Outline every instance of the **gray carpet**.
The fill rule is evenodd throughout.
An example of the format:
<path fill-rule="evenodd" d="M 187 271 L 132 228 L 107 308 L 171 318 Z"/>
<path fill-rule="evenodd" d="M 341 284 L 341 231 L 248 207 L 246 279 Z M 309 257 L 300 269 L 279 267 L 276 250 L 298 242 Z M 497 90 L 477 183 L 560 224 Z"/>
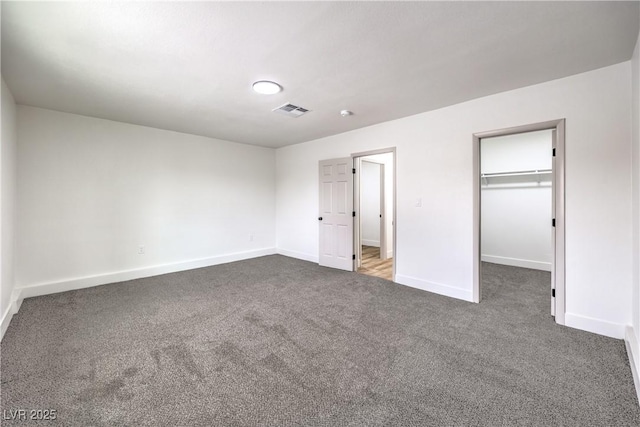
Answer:
<path fill-rule="evenodd" d="M 640 411 L 623 342 L 555 325 L 549 315 L 549 273 L 485 264 L 484 302 L 478 305 L 444 297 L 367 276 L 333 270 L 282 256 L 269 256 L 251 260 L 25 300 L 18 315 L 14 317 L 1 345 L 2 409 L 57 409 L 57 420 L 36 425 L 97 426 L 379 426 L 621 426 L 640 425 Z M 22 421 L 4 421 L 3 425 L 30 425 Z"/>

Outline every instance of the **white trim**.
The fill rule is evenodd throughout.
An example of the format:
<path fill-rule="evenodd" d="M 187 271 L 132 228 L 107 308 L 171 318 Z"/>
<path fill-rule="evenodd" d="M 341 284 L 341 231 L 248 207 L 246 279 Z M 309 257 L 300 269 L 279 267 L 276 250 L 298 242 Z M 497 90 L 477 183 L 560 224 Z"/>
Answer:
<path fill-rule="evenodd" d="M 5 333 L 8 328 L 11 319 L 15 313 L 13 310 L 13 305 L 11 302 L 5 311 L 2 316 L 2 318 L 0 321 L 0 341 L 2 337 L 3 338 Z"/>
<path fill-rule="evenodd" d="M 565 325 L 574 328 L 602 335 L 618 339 L 624 339 L 626 326 L 627 325 L 610 322 L 605 320 L 588 317 L 567 312 L 565 315 Z"/>
<path fill-rule="evenodd" d="M 355 158 L 360 157 L 365 157 L 380 154 L 391 153 L 395 153 L 396 151 L 396 147 L 394 146 L 395 147 L 391 147 L 385 148 L 372 150 L 361 152 L 353 153 L 352 152 L 351 157 Z"/>
<path fill-rule="evenodd" d="M 22 298 L 20 290 L 13 290 L 10 301 L 9 305 L 3 314 L 0 323 L 0 342 L 3 338 L 5 333 L 8 328 L 13 315 L 17 314 L 22 303 L 23 298 Z"/>
<path fill-rule="evenodd" d="M 380 164 L 380 205 L 379 226 L 380 246 L 379 244 L 380 252 L 380 259 L 386 259 L 387 245 L 388 247 L 386 226 L 387 218 L 387 203 L 385 198 L 386 196 L 386 180 L 385 175 L 386 173 L 384 164 Z"/>
<path fill-rule="evenodd" d="M 393 250 L 391 249 L 387 251 L 387 259 L 392 258 L 393 258 Z"/>
<path fill-rule="evenodd" d="M 354 239 L 354 254 L 356 255 L 356 259 L 354 263 L 354 271 L 358 271 L 362 265 L 362 246 L 361 242 L 362 234 L 362 224 L 360 212 L 361 210 L 361 180 L 362 158 L 353 158 L 353 166 L 356 170 L 353 182 L 354 192 L 353 190 L 354 208 L 355 214 L 353 231 Z"/>
<path fill-rule="evenodd" d="M 637 396 L 640 402 L 640 378 L 638 374 L 638 369 L 639 365 L 635 362 L 640 360 L 640 348 L 637 340 L 632 326 L 627 326 L 625 330 L 625 344 L 628 356 L 633 378 Z"/>
<path fill-rule="evenodd" d="M 12 303 L 14 307 L 14 308 L 16 314 L 19 310 L 22 304 L 24 298 L 20 289 L 16 289 L 12 291 Z"/>
<path fill-rule="evenodd" d="M 295 251 L 279 248 L 277 248 L 275 253 L 285 256 L 315 263 L 319 263 L 319 259 L 318 255 L 313 255 L 301 252 Z"/>
<path fill-rule="evenodd" d="M 483 254 L 480 261 L 498 264 L 519 267 L 540 270 L 551 272 L 552 270 L 552 266 L 550 262 L 545 262 L 522 259 Z"/>
<path fill-rule="evenodd" d="M 380 247 L 380 241 L 362 239 L 362 245 L 367 246 Z"/>
<path fill-rule="evenodd" d="M 458 299 L 466 301 L 473 302 L 473 296 L 471 291 L 447 285 L 431 282 L 408 276 L 400 275 L 396 275 L 396 283 L 430 292 Z"/>
<path fill-rule="evenodd" d="M 142 268 L 70 279 L 58 281 L 37 284 L 19 288 L 22 298 L 26 298 L 68 291 L 136 279 L 204 267 L 248 259 L 262 256 L 271 255 L 276 253 L 275 248 L 260 249 L 186 261 L 165 264 Z"/>

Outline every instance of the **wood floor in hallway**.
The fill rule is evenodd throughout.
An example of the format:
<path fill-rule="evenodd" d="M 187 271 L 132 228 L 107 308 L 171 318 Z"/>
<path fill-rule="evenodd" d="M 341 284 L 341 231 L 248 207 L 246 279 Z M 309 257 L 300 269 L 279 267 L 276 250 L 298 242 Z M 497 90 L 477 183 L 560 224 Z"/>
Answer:
<path fill-rule="evenodd" d="M 384 260 L 380 259 L 380 249 L 377 247 L 362 245 L 362 261 L 361 266 L 357 272 L 371 276 L 380 277 L 388 280 L 392 280 L 393 260 L 394 259 L 390 258 Z"/>

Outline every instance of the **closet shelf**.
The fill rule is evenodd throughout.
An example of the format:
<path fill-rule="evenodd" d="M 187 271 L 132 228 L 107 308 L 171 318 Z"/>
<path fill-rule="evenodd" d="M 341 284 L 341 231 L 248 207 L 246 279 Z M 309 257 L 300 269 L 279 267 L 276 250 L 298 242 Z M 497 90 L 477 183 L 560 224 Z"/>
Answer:
<path fill-rule="evenodd" d="M 508 177 L 529 176 L 536 177 L 534 178 L 538 185 L 542 184 L 541 183 L 541 175 L 552 175 L 552 169 L 541 169 L 539 170 L 533 170 L 513 171 L 505 172 L 489 173 L 485 173 L 481 174 L 482 185 L 488 187 L 489 185 L 489 179 L 493 178 Z M 499 182 L 502 180 L 496 180 L 496 185 L 500 186 Z"/>
<path fill-rule="evenodd" d="M 481 174 L 482 179 L 483 178 L 499 177 L 514 176 L 537 175 L 543 175 L 552 173 L 552 169 L 544 169 L 540 170 L 535 170 L 517 171 L 507 172 L 489 173 L 485 173 Z"/>

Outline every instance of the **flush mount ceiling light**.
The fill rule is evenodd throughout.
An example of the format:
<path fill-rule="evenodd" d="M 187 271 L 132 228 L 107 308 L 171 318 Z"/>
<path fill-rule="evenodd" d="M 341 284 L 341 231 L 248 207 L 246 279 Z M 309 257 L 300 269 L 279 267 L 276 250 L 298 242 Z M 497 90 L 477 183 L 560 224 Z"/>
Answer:
<path fill-rule="evenodd" d="M 342 117 L 346 117 L 350 116 L 354 114 L 352 111 L 348 110 L 342 110 L 341 109 L 340 114 Z"/>
<path fill-rule="evenodd" d="M 268 95 L 273 94 L 279 93 L 282 89 L 280 85 L 274 82 L 270 81 L 263 80 L 261 81 L 257 81 L 253 83 L 252 87 L 255 92 Z"/>

